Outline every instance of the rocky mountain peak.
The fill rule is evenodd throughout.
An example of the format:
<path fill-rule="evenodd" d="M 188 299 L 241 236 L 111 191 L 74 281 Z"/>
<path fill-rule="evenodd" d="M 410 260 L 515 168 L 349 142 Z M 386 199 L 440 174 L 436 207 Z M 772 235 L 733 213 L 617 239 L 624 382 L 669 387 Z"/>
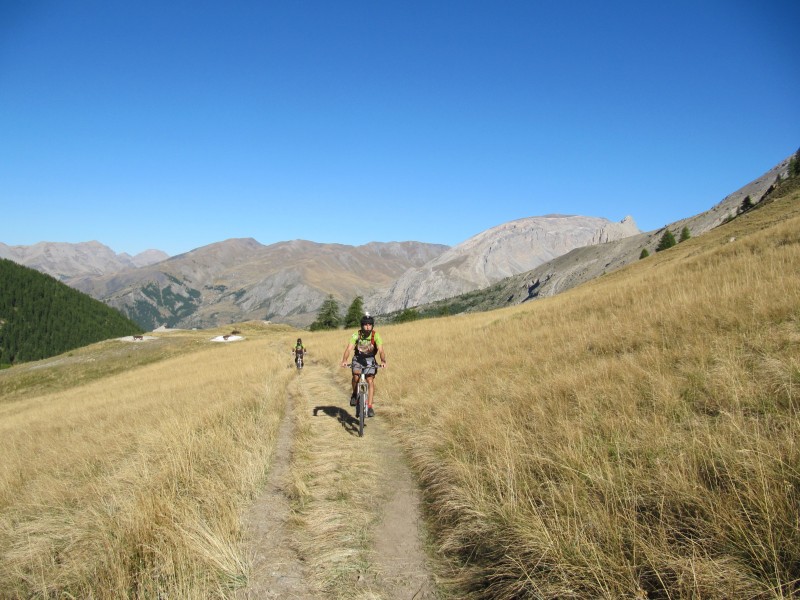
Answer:
<path fill-rule="evenodd" d="M 604 243 L 637 234 L 639 230 L 632 218 L 628 217 L 618 224 L 603 218 L 551 214 L 543 216 L 523 218 L 502 224 L 482 232 L 455 246 L 421 268 L 409 270 L 387 290 L 376 294 L 369 301 L 377 312 L 390 312 L 476 290 L 516 274 L 526 271 L 578 247 Z"/>

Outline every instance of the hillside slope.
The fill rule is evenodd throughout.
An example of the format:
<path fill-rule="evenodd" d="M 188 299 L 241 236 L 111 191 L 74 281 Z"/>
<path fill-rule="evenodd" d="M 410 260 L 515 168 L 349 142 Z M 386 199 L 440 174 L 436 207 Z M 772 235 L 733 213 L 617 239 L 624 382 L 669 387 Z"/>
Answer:
<path fill-rule="evenodd" d="M 117 311 L 90 297 L 38 271 L 5 259 L 0 259 L 0 364 L 14 364 L 53 356 L 69 350 L 102 340 L 141 332 L 140 328 Z"/>
<path fill-rule="evenodd" d="M 797 501 L 800 484 L 800 319 L 800 190 L 679 245 L 555 296 L 494 311 L 391 326 L 377 324 L 390 350 L 390 365 L 379 381 L 377 413 L 390 419 L 398 439 L 402 439 L 420 479 L 436 544 L 449 563 L 442 577 L 453 582 L 458 598 L 702 598 L 718 600 L 791 597 L 800 595 L 800 505 Z M 436 347 L 445 358 L 430 365 L 420 379 L 418 349 Z"/>

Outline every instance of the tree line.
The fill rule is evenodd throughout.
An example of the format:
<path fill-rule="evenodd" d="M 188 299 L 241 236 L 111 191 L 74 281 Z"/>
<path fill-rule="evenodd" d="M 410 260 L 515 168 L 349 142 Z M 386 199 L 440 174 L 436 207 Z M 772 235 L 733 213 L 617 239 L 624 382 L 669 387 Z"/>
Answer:
<path fill-rule="evenodd" d="M 72 349 L 110 338 L 142 333 L 141 328 L 116 310 L 60 282 L 48 275 L 5 259 L 0 259 L 0 365 L 6 366 L 27 361 L 38 360 L 63 353 Z"/>
<path fill-rule="evenodd" d="M 316 319 L 310 326 L 310 331 L 337 329 L 341 327 L 348 328 L 360 325 L 361 318 L 364 314 L 363 297 L 359 295 L 352 301 L 345 314 L 344 317 L 340 316 L 339 304 L 331 293 L 325 301 L 324 301 L 319 311 Z"/>

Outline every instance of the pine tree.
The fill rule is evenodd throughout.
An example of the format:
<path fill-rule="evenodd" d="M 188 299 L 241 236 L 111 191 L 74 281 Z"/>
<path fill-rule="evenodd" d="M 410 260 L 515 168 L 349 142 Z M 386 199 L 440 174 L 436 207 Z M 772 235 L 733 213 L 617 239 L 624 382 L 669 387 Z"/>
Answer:
<path fill-rule="evenodd" d="M 677 243 L 674 236 L 670 230 L 666 229 L 664 234 L 662 236 L 656 249 L 656 253 L 669 248 L 670 248 L 676 245 Z"/>
<path fill-rule="evenodd" d="M 319 330 L 325 330 L 336 329 L 340 326 L 339 308 L 337 303 L 332 294 L 323 302 L 316 320 L 311 324 L 310 328 L 312 331 Z"/>
<path fill-rule="evenodd" d="M 689 239 L 690 239 L 691 235 L 690 231 L 687 225 L 682 228 L 678 242 L 680 243 Z"/>
<path fill-rule="evenodd" d="M 347 328 L 358 326 L 360 326 L 360 320 L 364 313 L 363 302 L 363 296 L 357 296 L 350 305 L 347 311 L 344 322 L 344 327 Z"/>
<path fill-rule="evenodd" d="M 649 251 L 645 248 L 643 248 L 640 254 L 639 260 L 646 258 L 650 256 L 650 255 Z"/>
<path fill-rule="evenodd" d="M 749 195 L 747 195 L 742 202 L 739 209 L 739 214 L 746 212 L 751 209 L 754 205 L 753 201 Z M 767 194 L 768 192 L 772 190 L 768 190 Z"/>

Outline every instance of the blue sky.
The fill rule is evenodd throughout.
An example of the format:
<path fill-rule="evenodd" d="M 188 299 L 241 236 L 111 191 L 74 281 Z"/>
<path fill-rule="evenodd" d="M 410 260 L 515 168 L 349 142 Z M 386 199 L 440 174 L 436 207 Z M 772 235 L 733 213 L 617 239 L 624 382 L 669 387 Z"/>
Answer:
<path fill-rule="evenodd" d="M 800 4 L 796 0 L 722 1 L 443 1 L 123 2 L 115 0 L 0 0 L 0 241 L 9 245 L 97 240 L 120 252 L 136 253 L 152 247 L 176 254 L 231 237 L 252 237 L 265 244 L 298 238 L 347 244 L 411 240 L 454 245 L 490 227 L 518 218 L 554 213 L 599 216 L 617 220 L 631 214 L 644 231 L 705 210 L 800 148 Z"/>

